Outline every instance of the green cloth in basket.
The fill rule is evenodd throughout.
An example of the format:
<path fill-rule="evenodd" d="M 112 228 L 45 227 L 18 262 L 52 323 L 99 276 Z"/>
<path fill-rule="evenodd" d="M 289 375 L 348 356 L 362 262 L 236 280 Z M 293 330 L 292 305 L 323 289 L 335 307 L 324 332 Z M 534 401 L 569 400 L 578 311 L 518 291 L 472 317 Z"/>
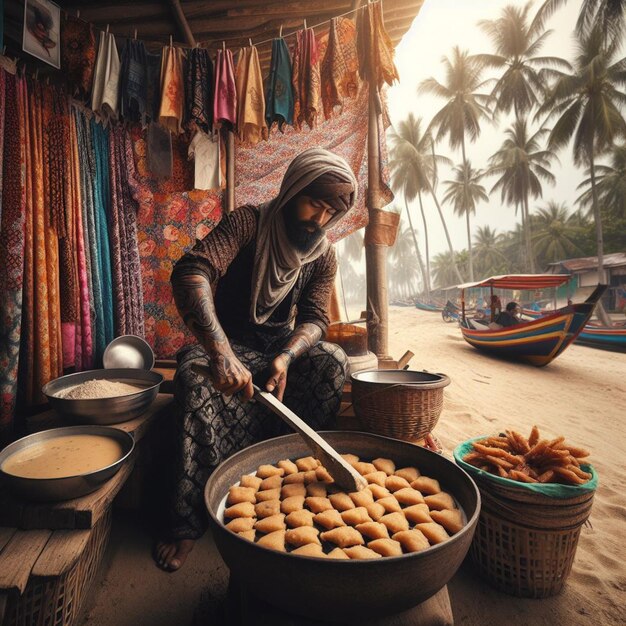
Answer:
<path fill-rule="evenodd" d="M 460 444 L 454 449 L 453 453 L 456 463 L 471 475 L 493 481 L 509 487 L 513 486 L 540 494 L 551 498 L 562 499 L 574 497 L 581 495 L 586 492 L 591 492 L 596 490 L 598 483 L 598 476 L 593 467 L 588 464 L 581 464 L 580 468 L 584 471 L 592 474 L 592 478 L 587 483 L 580 485 L 567 485 L 552 483 L 526 483 L 501 477 L 479 469 L 463 461 L 463 457 L 468 453 L 472 451 L 472 443 L 489 437 L 487 435 L 471 439 Z"/>

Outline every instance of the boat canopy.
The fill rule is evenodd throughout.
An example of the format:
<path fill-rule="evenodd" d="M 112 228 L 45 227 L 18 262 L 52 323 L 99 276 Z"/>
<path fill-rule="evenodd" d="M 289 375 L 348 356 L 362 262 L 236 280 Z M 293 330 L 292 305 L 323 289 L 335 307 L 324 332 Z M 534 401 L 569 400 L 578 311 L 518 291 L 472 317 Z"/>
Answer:
<path fill-rule="evenodd" d="M 530 290 L 553 287 L 557 287 L 567 282 L 571 279 L 571 275 L 567 274 L 513 274 L 505 275 L 493 276 L 477 282 L 464 283 L 457 286 L 461 290 L 480 287 L 491 287 L 503 289 Z"/>

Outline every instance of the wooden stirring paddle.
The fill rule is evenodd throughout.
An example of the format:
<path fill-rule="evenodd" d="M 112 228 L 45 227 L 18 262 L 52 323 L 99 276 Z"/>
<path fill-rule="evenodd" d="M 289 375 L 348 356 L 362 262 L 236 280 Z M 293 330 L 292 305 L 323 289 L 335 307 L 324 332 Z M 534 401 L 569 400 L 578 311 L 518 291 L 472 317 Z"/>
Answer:
<path fill-rule="evenodd" d="M 305 422 L 272 394 L 261 390 L 257 385 L 253 385 L 255 394 L 254 398 L 263 404 L 282 419 L 297 432 L 298 432 L 314 455 L 328 471 L 338 485 L 349 493 L 363 490 L 367 485 L 367 481 L 322 437 Z M 205 377 L 210 377 L 210 369 L 206 366 L 198 364 L 192 364 L 191 368 L 196 373 Z"/>

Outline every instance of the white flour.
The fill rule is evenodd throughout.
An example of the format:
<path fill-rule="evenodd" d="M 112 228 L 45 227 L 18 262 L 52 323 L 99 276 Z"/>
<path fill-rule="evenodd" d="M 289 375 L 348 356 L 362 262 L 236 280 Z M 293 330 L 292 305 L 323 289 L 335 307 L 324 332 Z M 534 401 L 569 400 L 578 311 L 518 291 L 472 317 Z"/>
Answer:
<path fill-rule="evenodd" d="M 133 394 L 145 388 L 125 383 L 102 379 L 97 380 L 95 379 L 86 381 L 63 392 L 61 396 L 66 399 L 86 399 L 109 398 Z"/>

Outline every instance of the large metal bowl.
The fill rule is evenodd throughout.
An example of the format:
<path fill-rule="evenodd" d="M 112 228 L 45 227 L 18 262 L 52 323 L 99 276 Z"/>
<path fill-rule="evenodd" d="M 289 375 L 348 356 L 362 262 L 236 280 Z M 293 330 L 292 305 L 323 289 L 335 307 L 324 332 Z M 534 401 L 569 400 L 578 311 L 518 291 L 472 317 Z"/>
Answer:
<path fill-rule="evenodd" d="M 215 542 L 224 560 L 234 575 L 254 594 L 273 605 L 296 614 L 319 619 L 353 623 L 403 611 L 426 600 L 443 588 L 456 572 L 469 549 L 480 511 L 480 495 L 473 481 L 466 472 L 442 456 L 412 444 L 367 433 L 353 432 L 324 432 L 324 436 L 340 453 L 354 453 L 364 459 L 383 457 L 392 458 L 398 467 L 416 466 L 425 474 L 438 480 L 442 488 L 454 496 L 467 517 L 467 525 L 449 540 L 421 552 L 394 557 L 361 561 L 304 557 L 270 550 L 242 538 L 225 528 L 222 519 L 223 501 L 230 486 L 238 482 L 242 474 L 252 473 L 262 464 L 273 464 L 282 459 L 306 456 L 311 454 L 299 435 L 293 434 L 256 444 L 230 457 L 215 470 L 206 484 L 204 497 Z"/>
<path fill-rule="evenodd" d="M 152 402 L 156 399 L 163 376 L 158 373 L 141 369 L 120 368 L 110 369 L 92 370 L 63 376 L 49 382 L 42 389 L 50 404 L 56 411 L 76 424 L 92 424 L 105 425 L 123 422 L 134 418 L 146 411 Z M 136 393 L 110 398 L 84 399 L 67 399 L 60 396 L 70 388 L 92 379 L 114 380 L 145 387 Z"/>
<path fill-rule="evenodd" d="M 96 490 L 116 473 L 133 452 L 134 446 L 134 438 L 129 433 L 115 428 L 103 426 L 72 426 L 46 430 L 22 438 L 9 445 L 0 452 L 0 476 L 5 484 L 17 495 L 25 499 L 42 502 L 67 500 L 83 496 Z M 56 437 L 76 435 L 80 434 L 105 436 L 115 439 L 122 447 L 122 455 L 120 459 L 111 465 L 89 473 L 69 477 L 48 479 L 44 478 L 25 478 L 6 473 L 2 468 L 5 461 L 14 454 L 28 447 Z"/>

